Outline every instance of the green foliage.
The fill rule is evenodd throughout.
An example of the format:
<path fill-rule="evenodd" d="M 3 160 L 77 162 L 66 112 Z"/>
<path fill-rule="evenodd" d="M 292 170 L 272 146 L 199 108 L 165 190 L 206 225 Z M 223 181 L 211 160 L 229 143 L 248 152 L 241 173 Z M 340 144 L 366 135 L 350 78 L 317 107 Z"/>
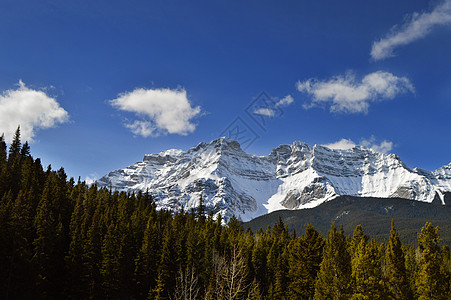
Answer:
<path fill-rule="evenodd" d="M 353 292 L 352 299 L 387 299 L 382 276 L 381 259 L 377 243 L 373 240 L 369 243 L 364 240 L 366 239 L 361 239 L 353 256 L 352 261 L 352 276 Z"/>
<path fill-rule="evenodd" d="M 442 249 L 440 246 L 439 227 L 434 227 L 428 221 L 418 234 L 418 250 L 420 255 L 419 266 L 417 271 L 416 282 L 418 299 L 422 300 L 429 299 L 447 299 L 449 295 L 449 278 L 447 272 L 449 268 L 443 264 Z"/>
<path fill-rule="evenodd" d="M 394 225 L 394 220 L 392 224 L 388 242 L 385 254 L 385 275 L 388 291 L 388 296 L 392 299 L 412 299 L 412 294 L 409 284 L 409 279 L 406 266 L 406 261 L 402 245 Z"/>
<path fill-rule="evenodd" d="M 315 290 L 315 283 L 322 259 L 324 241 L 319 232 L 315 230 L 313 226 L 307 225 L 305 228 L 305 234 L 301 237 L 293 238 L 289 246 L 289 256 L 288 260 L 289 270 L 289 294 L 291 298 L 309 299 L 313 298 Z"/>
<path fill-rule="evenodd" d="M 323 257 L 317 279 L 315 289 L 314 299 L 349 299 L 350 294 L 351 268 L 350 256 L 346 247 L 346 243 L 344 235 L 342 231 L 338 232 L 333 222 L 324 246 Z"/>
<path fill-rule="evenodd" d="M 397 198 L 388 198 L 388 199 L 368 197 L 339 196 L 332 201 L 328 201 L 314 208 L 295 210 L 281 210 L 263 215 L 244 223 L 244 227 L 256 232 L 260 228 L 265 228 L 276 223 L 280 216 L 291 232 L 294 228 L 297 232 L 303 232 L 305 224 L 312 224 L 323 236 L 327 236 L 331 223 L 335 221 L 337 228 L 342 224 L 345 232 L 350 233 L 360 224 L 365 229 L 365 233 L 379 242 L 387 242 L 390 228 L 391 220 L 395 219 L 397 232 L 403 244 L 413 246 L 417 245 L 417 231 L 428 221 L 441 228 L 440 233 L 442 241 L 445 245 L 451 246 L 451 222 L 449 221 L 451 213 L 451 206 Z M 451 197 L 451 193 L 447 193 L 444 197 Z"/>
<path fill-rule="evenodd" d="M 451 267 L 450 248 L 441 245 L 438 229 L 427 223 L 418 236 L 418 248 L 403 246 L 393 224 L 386 246 L 368 238 L 363 232 L 363 226 L 356 226 L 352 237 L 346 240 L 343 229 L 337 230 L 333 223 L 326 240 L 313 226 L 306 226 L 303 236 L 290 235 L 288 228 L 282 218 L 276 218 L 272 227 L 259 231 L 244 230 L 243 225 L 238 219 L 232 218 L 225 224 L 220 217 L 215 220 L 212 213 L 208 213 L 201 198 L 199 210 L 176 213 L 157 209 L 149 192 L 133 194 L 114 192 L 67 178 L 64 169 L 44 171 L 39 159 L 33 160 L 27 143 L 21 145 L 19 129 L 8 153 L 4 138 L 0 139 L 0 298 L 13 299 L 102 299 L 106 298 L 123 299 L 367 299 L 440 299 L 448 297 Z"/>

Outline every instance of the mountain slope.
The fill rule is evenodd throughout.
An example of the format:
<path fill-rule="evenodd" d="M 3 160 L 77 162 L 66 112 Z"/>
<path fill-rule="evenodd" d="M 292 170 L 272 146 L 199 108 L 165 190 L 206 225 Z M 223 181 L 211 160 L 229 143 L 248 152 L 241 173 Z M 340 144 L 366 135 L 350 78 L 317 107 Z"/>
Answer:
<path fill-rule="evenodd" d="M 363 197 L 400 198 L 429 202 L 437 201 L 445 205 L 445 192 L 451 192 L 451 163 L 433 172 L 421 169 L 410 169 L 394 154 L 383 154 L 361 147 L 355 147 L 349 150 L 333 150 L 319 145 L 311 146 L 301 142 L 295 142 L 291 145 L 282 145 L 276 148 L 267 156 L 258 156 L 245 153 L 236 141 L 225 138 L 220 138 L 207 143 L 202 143 L 186 151 L 178 150 L 170 150 L 144 156 L 143 160 L 123 169 L 111 172 L 97 181 L 98 185 L 118 190 L 135 191 L 149 189 L 159 208 L 174 209 L 188 209 L 196 207 L 201 194 L 207 209 L 228 218 L 235 214 L 245 221 L 276 210 L 310 208 L 341 195 L 347 195 Z"/>
<path fill-rule="evenodd" d="M 386 199 L 378 198 L 366 198 L 347 196 L 340 196 L 332 201 L 326 202 L 314 208 L 299 210 L 282 210 L 258 217 L 244 224 L 245 228 L 249 228 L 254 232 L 261 228 L 265 230 L 268 226 L 274 225 L 280 216 L 290 230 L 295 229 L 300 236 L 304 231 L 304 225 L 311 224 L 325 236 L 328 234 L 332 221 L 338 227 L 342 224 L 346 235 L 350 235 L 358 224 L 362 225 L 365 233 L 381 242 L 385 242 L 390 231 L 391 219 L 395 221 L 396 228 L 404 244 L 414 245 L 417 240 L 417 234 L 426 222 L 432 222 L 432 225 L 441 227 L 440 236 L 445 244 L 451 245 L 451 206 L 446 206 L 397 198 Z M 445 195 L 451 201 L 451 192 Z"/>

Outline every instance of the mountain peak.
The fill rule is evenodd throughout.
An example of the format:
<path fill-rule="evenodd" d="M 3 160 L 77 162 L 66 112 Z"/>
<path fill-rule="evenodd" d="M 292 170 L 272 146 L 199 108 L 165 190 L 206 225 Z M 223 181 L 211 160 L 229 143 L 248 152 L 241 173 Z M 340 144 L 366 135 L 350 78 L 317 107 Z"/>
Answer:
<path fill-rule="evenodd" d="M 275 148 L 266 156 L 258 156 L 244 152 L 237 141 L 224 136 L 207 143 L 200 143 L 186 151 L 171 149 L 155 154 L 145 155 L 143 160 L 126 168 L 111 172 L 98 180 L 97 185 L 111 187 L 118 190 L 134 191 L 149 189 L 159 208 L 172 209 L 188 209 L 196 207 L 199 197 L 203 197 L 207 209 L 226 218 L 236 215 L 245 220 L 279 209 L 297 209 L 313 207 L 342 195 L 347 195 L 364 197 L 401 198 L 430 202 L 447 192 L 451 192 L 451 164 L 433 171 L 408 168 L 397 155 L 380 153 L 361 146 L 346 150 L 335 150 L 319 145 L 311 146 L 298 140 L 289 145 L 281 145 Z M 440 200 L 445 203 L 444 196 Z"/>

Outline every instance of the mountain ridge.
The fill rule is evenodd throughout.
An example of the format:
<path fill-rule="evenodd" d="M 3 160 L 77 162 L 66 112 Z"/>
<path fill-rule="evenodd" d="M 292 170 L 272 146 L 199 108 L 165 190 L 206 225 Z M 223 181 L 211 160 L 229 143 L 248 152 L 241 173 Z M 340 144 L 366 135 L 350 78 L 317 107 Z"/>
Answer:
<path fill-rule="evenodd" d="M 267 226 L 273 226 L 280 217 L 291 232 L 295 230 L 298 234 L 304 232 L 304 226 L 308 224 L 313 226 L 326 237 L 333 221 L 337 227 L 342 226 L 347 236 L 351 234 L 357 225 L 362 225 L 364 232 L 379 242 L 387 242 L 392 220 L 394 220 L 398 234 L 404 244 L 417 245 L 417 234 L 426 222 L 430 222 L 435 226 L 440 226 L 440 236 L 444 244 L 451 246 L 451 223 L 449 218 L 451 214 L 451 209 L 449 205 L 444 206 L 437 203 L 428 203 L 398 198 L 369 198 L 346 196 L 338 196 L 335 200 L 323 203 L 317 207 L 300 210 L 281 210 L 257 217 L 243 224 L 245 229 L 250 228 L 254 233 L 260 229 L 266 230 Z M 446 193 L 446 202 L 451 205 L 451 193 Z"/>
<path fill-rule="evenodd" d="M 343 195 L 364 197 L 399 198 L 428 202 L 439 201 L 445 205 L 445 192 L 451 192 L 451 163 L 433 171 L 416 168 L 408 168 L 396 154 L 384 154 L 359 146 L 346 150 L 336 150 L 318 145 L 311 146 L 303 142 L 297 141 L 290 145 L 281 145 L 275 148 L 266 157 L 245 153 L 237 141 L 222 137 L 207 143 L 202 142 L 186 151 L 172 149 L 153 154 L 146 154 L 142 160 L 126 168 L 113 171 L 98 180 L 96 184 L 117 190 L 134 192 L 149 190 L 160 209 L 185 210 L 197 207 L 201 195 L 207 209 L 228 219 L 233 215 L 240 217 L 245 221 L 276 210 L 310 208 Z"/>

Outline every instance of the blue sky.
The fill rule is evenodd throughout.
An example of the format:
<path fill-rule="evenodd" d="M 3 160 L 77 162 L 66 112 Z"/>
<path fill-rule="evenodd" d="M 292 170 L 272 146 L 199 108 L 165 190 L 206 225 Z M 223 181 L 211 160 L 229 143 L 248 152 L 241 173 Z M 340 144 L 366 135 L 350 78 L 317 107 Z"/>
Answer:
<path fill-rule="evenodd" d="M 70 176 L 92 179 L 141 160 L 144 154 L 175 148 L 186 149 L 202 141 L 207 142 L 222 135 L 232 135 L 238 128 L 246 152 L 264 155 L 279 144 L 290 144 L 295 140 L 344 148 L 357 144 L 396 154 L 409 166 L 433 170 L 450 162 L 451 62 L 451 1 L 360 1 L 53 1 L 3 0 L 0 13 L 0 130 L 8 138 L 20 122 L 24 138 L 31 140 L 32 153 L 54 168 L 64 167 Z"/>

